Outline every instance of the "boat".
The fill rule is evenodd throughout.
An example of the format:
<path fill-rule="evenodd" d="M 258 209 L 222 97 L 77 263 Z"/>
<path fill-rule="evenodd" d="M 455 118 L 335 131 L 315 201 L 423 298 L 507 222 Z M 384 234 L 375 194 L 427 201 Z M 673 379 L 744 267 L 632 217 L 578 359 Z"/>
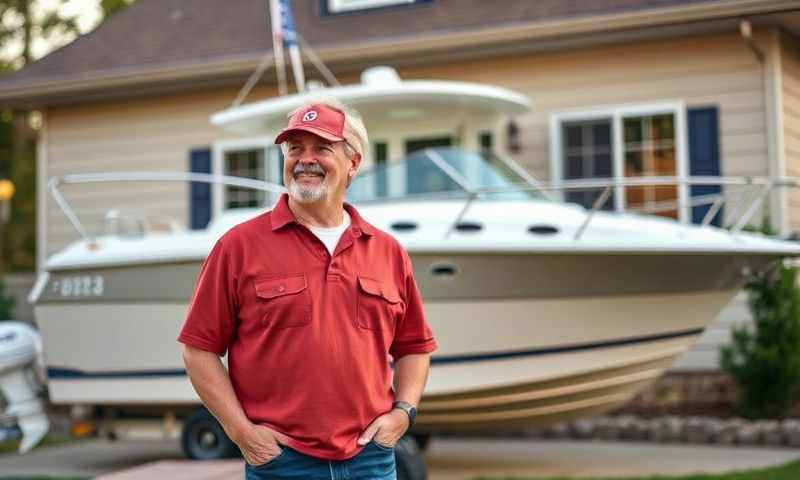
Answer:
<path fill-rule="evenodd" d="M 697 339 L 742 286 L 747 273 L 769 268 L 785 257 L 800 255 L 800 244 L 733 229 L 687 224 L 660 216 L 602 211 L 601 201 L 611 189 L 651 182 L 679 182 L 687 179 L 649 178 L 576 182 L 556 188 L 602 189 L 604 193 L 591 208 L 561 201 L 553 186 L 538 181 L 511 160 L 479 147 L 478 133 L 530 108 L 530 99 L 502 88 L 456 82 L 402 80 L 388 68 L 367 71 L 361 84 L 300 93 L 235 107 L 211 116 L 211 122 L 236 132 L 269 135 L 278 130 L 290 110 L 320 93 L 342 99 L 361 111 L 372 137 L 408 144 L 429 130 L 454 132 L 451 146 L 424 146 L 393 163 L 370 160 L 348 190 L 348 198 L 369 222 L 395 236 L 411 255 L 426 315 L 439 341 L 414 433 L 518 431 L 608 411 L 621 405 L 656 378 Z M 54 404 L 92 405 L 117 418 L 146 414 L 183 417 L 200 403 L 187 378 L 175 338 L 183 322 L 199 269 L 215 241 L 233 226 L 257 216 L 269 207 L 228 210 L 213 218 L 205 230 L 189 231 L 155 227 L 144 218 L 122 220 L 117 211 L 104 234 L 89 235 L 58 189 L 69 184 L 118 181 L 207 181 L 218 187 L 229 184 L 267 190 L 271 202 L 285 189 L 279 185 L 251 179 L 179 172 L 120 172 L 73 175 L 51 179 L 48 188 L 82 237 L 49 258 L 30 295 L 46 353 L 49 397 Z M 689 178 L 695 184 L 775 185 L 775 179 Z"/>

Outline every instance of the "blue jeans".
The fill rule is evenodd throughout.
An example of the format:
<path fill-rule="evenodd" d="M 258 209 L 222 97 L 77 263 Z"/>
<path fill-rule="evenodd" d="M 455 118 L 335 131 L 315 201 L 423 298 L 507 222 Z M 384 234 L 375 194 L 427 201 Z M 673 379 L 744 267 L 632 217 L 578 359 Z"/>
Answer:
<path fill-rule="evenodd" d="M 372 439 L 358 455 L 349 459 L 340 461 L 331 461 L 317 458 L 303 454 L 282 444 L 282 453 L 264 465 L 253 466 L 245 462 L 245 480 L 396 480 L 395 452 L 393 447 L 388 447 L 378 444 Z"/>

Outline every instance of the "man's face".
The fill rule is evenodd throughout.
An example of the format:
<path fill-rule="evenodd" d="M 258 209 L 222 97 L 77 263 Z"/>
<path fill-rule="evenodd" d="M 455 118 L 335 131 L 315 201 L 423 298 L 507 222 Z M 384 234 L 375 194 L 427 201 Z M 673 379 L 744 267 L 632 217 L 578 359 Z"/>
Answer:
<path fill-rule="evenodd" d="M 359 154 L 355 154 L 353 159 L 348 158 L 344 147 L 345 141 L 333 142 L 308 132 L 298 131 L 292 133 L 286 140 L 287 145 L 284 166 L 284 182 L 294 200 L 303 203 L 310 203 L 329 198 L 332 195 L 342 198 L 349 182 L 349 177 L 355 174 L 360 158 Z"/>

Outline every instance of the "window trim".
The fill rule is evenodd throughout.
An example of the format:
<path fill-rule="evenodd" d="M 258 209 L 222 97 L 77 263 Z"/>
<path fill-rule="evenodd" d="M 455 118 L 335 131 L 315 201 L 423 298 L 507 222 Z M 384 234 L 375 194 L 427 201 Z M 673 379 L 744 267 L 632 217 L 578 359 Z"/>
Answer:
<path fill-rule="evenodd" d="M 224 156 L 227 151 L 235 150 L 264 149 L 264 172 L 267 172 L 267 166 L 269 163 L 269 149 L 279 148 L 279 146 L 274 144 L 274 139 L 262 136 L 257 137 L 253 137 L 215 141 L 212 146 L 212 174 L 225 175 L 224 168 Z M 225 211 L 223 195 L 225 185 L 215 182 L 212 186 L 212 219 Z M 283 172 L 278 172 L 280 176 Z"/>
<path fill-rule="evenodd" d="M 623 118 L 632 116 L 653 115 L 669 113 L 674 115 L 675 123 L 676 176 L 684 181 L 688 176 L 689 169 L 688 160 L 688 128 L 685 102 L 681 100 L 668 100 L 660 102 L 601 106 L 592 108 L 574 109 L 552 112 L 549 119 L 550 167 L 552 182 L 557 188 L 563 185 L 563 139 L 561 126 L 565 122 L 611 119 L 612 129 L 612 178 L 616 181 L 624 179 Z M 678 188 L 678 199 L 683 208 L 680 208 L 678 218 L 681 223 L 688 223 L 691 218 L 691 210 L 688 206 L 689 196 L 689 187 L 682 183 Z M 614 210 L 620 212 L 625 211 L 625 189 L 618 185 L 614 190 Z M 563 191 L 555 190 L 556 198 L 564 199 Z"/>

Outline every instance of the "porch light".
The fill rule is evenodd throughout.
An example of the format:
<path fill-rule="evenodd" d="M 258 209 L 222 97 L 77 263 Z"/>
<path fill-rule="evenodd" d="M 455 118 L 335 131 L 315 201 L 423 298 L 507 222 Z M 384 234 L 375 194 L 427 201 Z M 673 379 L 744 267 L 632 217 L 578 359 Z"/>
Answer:
<path fill-rule="evenodd" d="M 14 194 L 15 190 L 14 184 L 9 179 L 0 179 L 0 224 L 6 224 L 10 219 L 10 201 Z"/>
<path fill-rule="evenodd" d="M 13 196 L 15 192 L 15 188 L 14 183 L 7 179 L 0 179 L 0 201 L 5 201 L 10 200 Z"/>

